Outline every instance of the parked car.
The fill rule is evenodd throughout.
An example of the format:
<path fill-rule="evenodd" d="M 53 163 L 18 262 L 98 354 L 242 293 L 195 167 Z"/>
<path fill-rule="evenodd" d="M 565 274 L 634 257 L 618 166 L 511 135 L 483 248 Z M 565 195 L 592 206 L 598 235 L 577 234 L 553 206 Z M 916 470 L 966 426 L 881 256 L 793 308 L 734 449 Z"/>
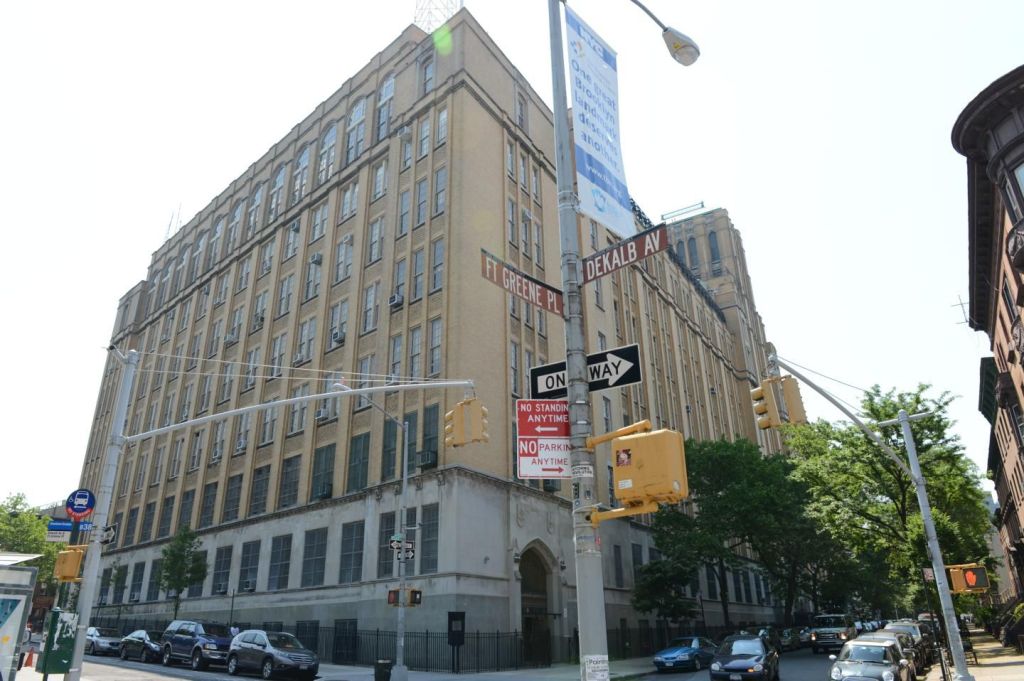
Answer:
<path fill-rule="evenodd" d="M 760 627 L 757 634 L 767 641 L 770 646 L 781 653 L 783 649 L 781 641 L 781 634 L 777 628 L 770 626 Z"/>
<path fill-rule="evenodd" d="M 227 663 L 228 674 L 235 675 L 244 670 L 258 670 L 263 679 L 269 679 L 277 675 L 289 675 L 304 679 L 314 679 L 318 673 L 319 661 L 317 654 L 313 651 L 308 649 L 292 634 L 283 632 L 270 632 L 262 630 L 246 630 L 235 636 L 231 642 Z"/>
<path fill-rule="evenodd" d="M 912 637 L 915 647 L 919 650 L 921 658 L 929 665 L 933 662 L 933 648 L 927 639 L 923 630 L 917 623 L 907 620 L 898 620 L 888 623 L 882 631 L 901 631 L 908 634 Z"/>
<path fill-rule="evenodd" d="M 808 627 L 804 627 L 799 630 L 799 634 L 801 646 L 809 646 L 811 641 L 811 629 Z"/>
<path fill-rule="evenodd" d="M 135 630 L 121 639 L 120 650 L 120 657 L 124 660 L 131 658 L 146 662 L 159 660 L 161 656 L 160 640 L 163 632 L 157 631 Z"/>
<path fill-rule="evenodd" d="M 888 641 L 880 641 L 862 640 L 858 638 L 844 644 L 838 655 L 829 655 L 833 663 L 829 671 L 829 678 L 833 681 L 840 681 L 845 678 L 868 679 L 876 679 L 880 681 L 911 681 L 909 662 L 900 656 L 895 643 Z"/>
<path fill-rule="evenodd" d="M 798 650 L 802 645 L 800 631 L 795 628 L 788 628 L 782 630 L 780 633 L 780 645 L 782 651 L 791 650 Z"/>
<path fill-rule="evenodd" d="M 107 654 L 112 655 L 119 654 L 120 646 L 122 637 L 116 629 L 111 628 L 91 627 L 87 627 L 86 644 L 85 652 L 92 655 Z"/>
<path fill-rule="evenodd" d="M 162 662 L 165 666 L 170 666 L 176 661 L 188 661 L 194 670 L 203 670 L 211 663 L 225 664 L 232 639 L 227 625 L 219 623 L 183 620 L 176 620 L 171 622 L 161 636 Z"/>
<path fill-rule="evenodd" d="M 668 646 L 654 654 L 653 662 L 658 671 L 671 671 L 677 669 L 686 669 L 699 670 L 709 666 L 717 647 L 715 643 L 709 639 L 702 637 L 690 635 L 676 638 L 669 642 Z"/>
<path fill-rule="evenodd" d="M 860 636 L 857 640 L 872 641 L 888 641 L 895 644 L 899 655 L 910 662 L 911 680 L 915 679 L 919 676 L 923 677 L 926 672 L 927 664 L 919 649 L 915 647 L 911 635 L 902 632 L 889 630 L 890 631 L 878 631 Z"/>
<path fill-rule="evenodd" d="M 726 638 L 718 648 L 709 668 L 710 681 L 779 681 L 779 653 L 768 644 L 762 637 L 753 635 L 734 635 Z"/>
<path fill-rule="evenodd" d="M 845 614 L 823 614 L 815 617 L 813 621 L 811 633 L 811 645 L 813 654 L 817 654 L 819 650 L 839 649 L 848 641 L 856 638 L 857 633 L 852 618 Z"/>

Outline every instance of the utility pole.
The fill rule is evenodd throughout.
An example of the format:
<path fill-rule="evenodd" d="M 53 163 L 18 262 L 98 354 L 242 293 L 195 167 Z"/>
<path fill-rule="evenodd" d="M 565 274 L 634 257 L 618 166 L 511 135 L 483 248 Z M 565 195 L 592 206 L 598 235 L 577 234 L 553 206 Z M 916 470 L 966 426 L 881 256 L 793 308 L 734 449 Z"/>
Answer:
<path fill-rule="evenodd" d="M 968 671 L 957 619 L 953 606 L 940 546 L 935 529 L 925 483 L 917 456 L 916 447 L 909 421 L 927 417 L 929 413 L 916 414 L 911 416 L 901 409 L 897 419 L 880 422 L 875 425 L 882 427 L 897 424 L 901 425 L 910 467 L 874 432 L 834 398 L 785 362 L 772 355 L 768 364 L 777 363 L 817 392 L 835 406 L 858 426 L 913 482 L 926 535 L 928 553 L 931 560 L 948 642 L 954 665 L 953 681 L 974 681 L 974 677 Z"/>
<path fill-rule="evenodd" d="M 65 677 L 66 681 L 79 681 L 81 677 L 87 630 L 96 588 L 101 556 L 102 528 L 106 526 L 113 493 L 119 459 L 124 443 L 124 429 L 133 382 L 139 360 L 138 352 L 130 349 L 125 356 L 111 345 L 108 349 L 122 364 L 121 379 L 111 419 L 110 434 L 92 522 L 95 531 L 90 533 L 90 545 L 86 552 L 85 562 L 78 598 L 78 623 L 73 655 L 69 672 Z"/>
<path fill-rule="evenodd" d="M 573 534 L 575 549 L 576 589 L 579 636 L 580 672 L 582 681 L 608 681 L 607 633 L 604 606 L 603 567 L 596 528 L 591 525 L 589 515 L 596 504 L 593 451 L 587 448 L 587 439 L 591 434 L 589 388 L 586 366 L 581 289 L 579 278 L 579 243 L 568 118 L 568 109 L 559 0 L 548 0 L 553 93 L 558 219 L 561 247 L 561 270 L 563 283 L 568 413 L 570 428 L 573 518 Z"/>

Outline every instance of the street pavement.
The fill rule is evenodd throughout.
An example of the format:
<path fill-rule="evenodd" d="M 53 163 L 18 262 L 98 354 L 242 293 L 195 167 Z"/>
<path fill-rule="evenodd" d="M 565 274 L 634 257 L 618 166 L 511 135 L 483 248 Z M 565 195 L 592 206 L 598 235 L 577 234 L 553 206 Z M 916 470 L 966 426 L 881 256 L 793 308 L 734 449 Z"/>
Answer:
<path fill-rule="evenodd" d="M 971 640 L 978 659 L 976 664 L 971 653 L 967 653 L 968 671 L 976 681 L 1021 681 L 1024 677 L 1024 655 L 1019 654 L 1015 647 L 1004 647 L 989 634 L 981 629 L 971 629 Z M 943 681 L 940 666 L 935 664 L 930 672 L 926 681 Z"/>

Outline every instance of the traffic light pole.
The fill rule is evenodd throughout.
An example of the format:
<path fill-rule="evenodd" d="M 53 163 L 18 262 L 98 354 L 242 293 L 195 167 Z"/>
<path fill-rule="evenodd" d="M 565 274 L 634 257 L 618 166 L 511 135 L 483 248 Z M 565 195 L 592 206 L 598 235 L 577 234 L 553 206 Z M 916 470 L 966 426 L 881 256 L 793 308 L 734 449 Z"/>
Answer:
<path fill-rule="evenodd" d="M 563 284 L 568 414 L 570 429 L 573 518 L 573 533 L 575 549 L 577 620 L 579 635 L 580 674 L 582 681 L 606 681 L 608 677 L 607 639 L 602 564 L 597 531 L 587 518 L 596 505 L 594 453 L 587 446 L 587 438 L 591 435 L 589 388 L 586 366 L 581 288 L 579 280 L 579 242 L 568 119 L 568 109 L 559 0 L 548 0 L 553 93 L 553 112 L 555 139 L 558 218 L 561 247 L 561 269 Z"/>
<path fill-rule="evenodd" d="M 876 426 L 901 425 L 910 467 L 870 429 L 838 401 L 788 364 L 774 356 L 769 360 L 783 367 L 826 399 L 849 418 L 913 481 L 926 535 L 927 547 L 933 570 L 948 642 L 954 665 L 953 681 L 974 681 L 974 677 L 968 671 L 957 619 L 952 601 L 944 563 L 933 520 L 925 483 L 917 456 L 916 447 L 909 421 L 927 417 L 928 413 L 910 415 L 904 410 L 899 410 L 898 419 L 880 422 Z"/>
<path fill-rule="evenodd" d="M 125 442 L 124 429 L 130 398 L 131 390 L 139 360 L 139 353 L 131 349 L 124 356 L 112 345 L 109 349 L 122 364 L 121 378 L 110 424 L 110 433 L 92 520 L 94 530 L 101 530 L 106 526 L 114 487 L 119 458 Z M 65 681 L 79 681 L 81 677 L 86 639 L 86 631 L 89 624 L 100 564 L 102 531 L 92 531 L 90 535 L 89 547 L 86 552 L 84 569 L 77 600 L 78 623 L 72 660 Z"/>

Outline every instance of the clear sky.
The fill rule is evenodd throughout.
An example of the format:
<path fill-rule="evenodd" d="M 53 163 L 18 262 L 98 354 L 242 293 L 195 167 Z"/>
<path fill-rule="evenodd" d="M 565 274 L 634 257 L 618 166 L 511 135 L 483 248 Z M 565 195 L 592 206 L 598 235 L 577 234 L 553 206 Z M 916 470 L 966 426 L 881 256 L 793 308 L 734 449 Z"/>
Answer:
<path fill-rule="evenodd" d="M 856 386 L 912 388 L 920 381 L 960 396 L 952 411 L 970 455 L 984 471 L 989 425 L 977 412 L 979 358 L 988 353 L 988 340 L 964 325 L 968 281 L 965 161 L 950 146 L 950 130 L 959 112 L 982 88 L 1021 63 L 1024 3 L 1019 0 L 830 0 L 647 1 L 652 12 L 699 43 L 703 56 L 687 69 L 669 59 L 656 26 L 627 0 L 573 0 L 572 6 L 619 54 L 622 145 L 629 190 L 651 217 L 697 202 L 728 209 L 744 240 L 758 308 L 781 356 Z M 4 366 L 0 496 L 22 490 L 34 504 L 59 500 L 77 486 L 118 299 L 141 278 L 172 223 L 190 218 L 413 21 L 415 0 L 247 2 L 5 2 L 0 10 L 0 182 L 5 210 L 0 292 L 9 319 L 0 341 Z M 466 6 L 547 102 L 551 99 L 546 1 L 466 0 Z M 810 416 L 836 420 L 840 414 L 804 389 Z M 826 382 L 842 399 L 857 403 L 857 390 Z"/>

